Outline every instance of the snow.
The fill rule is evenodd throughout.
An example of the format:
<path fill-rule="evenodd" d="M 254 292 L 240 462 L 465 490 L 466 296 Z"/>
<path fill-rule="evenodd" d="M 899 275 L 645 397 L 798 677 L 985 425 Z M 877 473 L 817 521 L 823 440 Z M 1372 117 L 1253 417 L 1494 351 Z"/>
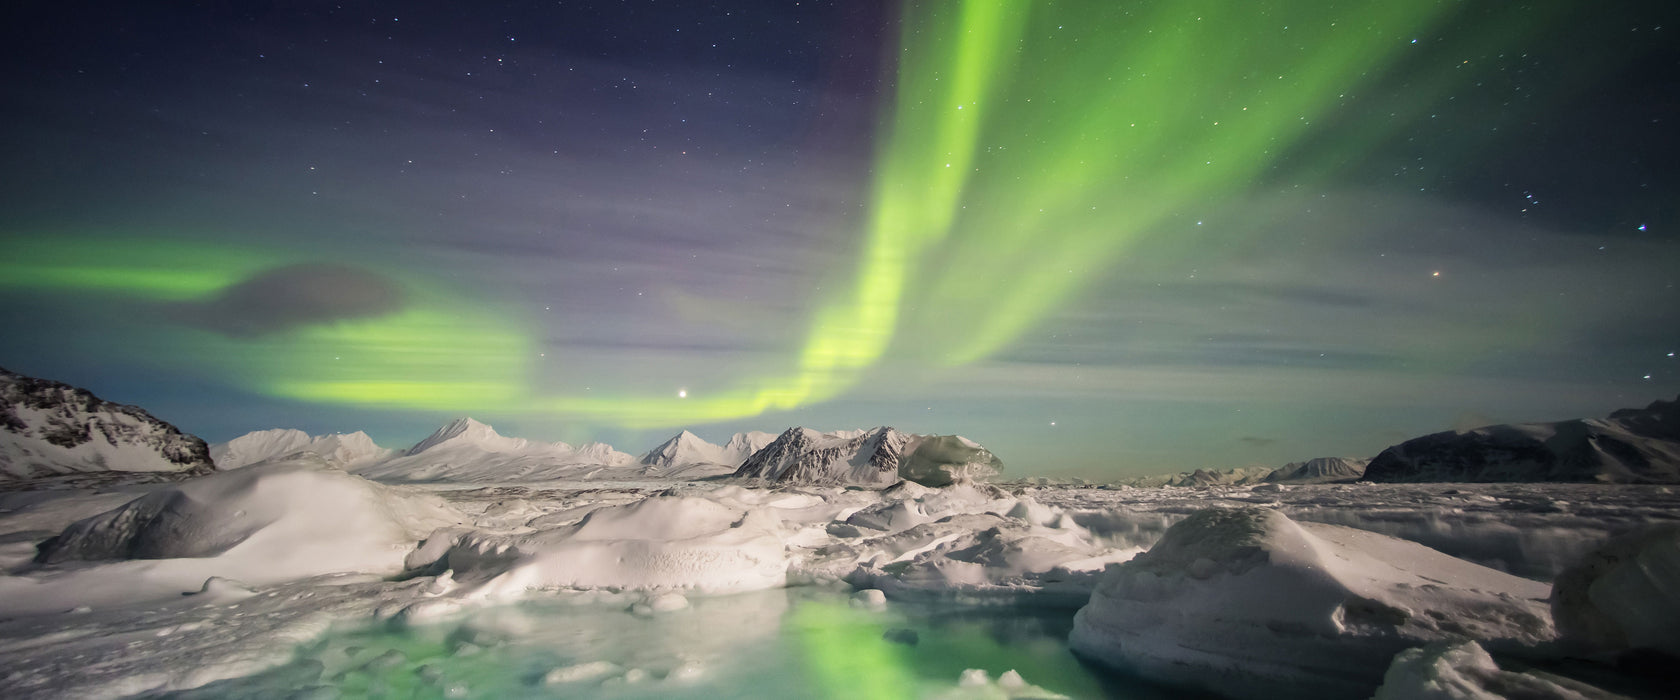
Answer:
<path fill-rule="evenodd" d="M 629 505 L 605 507 L 589 513 L 577 525 L 513 537 L 475 534 L 464 535 L 443 555 L 442 563 L 455 573 L 454 579 L 473 587 L 472 597 L 517 597 L 529 590 L 562 588 L 581 589 L 683 590 L 717 594 L 774 588 L 785 584 L 787 560 L 774 516 L 732 508 L 713 500 L 690 497 L 653 497 Z"/>
<path fill-rule="evenodd" d="M 181 592 L 200 590 L 212 576 L 258 585 L 340 573 L 397 574 L 403 570 L 403 560 L 416 539 L 435 528 L 463 522 L 464 517 L 436 495 L 399 491 L 311 463 L 270 463 L 202 477 L 157 489 L 120 507 L 71 523 L 58 535 L 40 545 L 34 575 L 0 577 L 0 595 L 9 614 L 63 611 L 79 606 L 101 607 L 178 596 Z M 64 566 L 82 560 L 93 564 Z"/>
<path fill-rule="evenodd" d="M 1509 648 L 1549 642 L 1555 637 L 1546 603 L 1549 586 L 1457 559 L 1414 543 L 1344 526 L 1294 522 L 1276 510 L 1249 508 L 1202 510 L 1170 528 L 1148 552 L 1107 572 L 1076 620 L 1070 644 L 1088 658 L 1165 682 L 1203 687 L 1233 697 L 1267 697 L 1288 691 L 1315 697 L 1366 697 L 1376 687 L 1391 657 L 1408 646 L 1464 635 Z"/>

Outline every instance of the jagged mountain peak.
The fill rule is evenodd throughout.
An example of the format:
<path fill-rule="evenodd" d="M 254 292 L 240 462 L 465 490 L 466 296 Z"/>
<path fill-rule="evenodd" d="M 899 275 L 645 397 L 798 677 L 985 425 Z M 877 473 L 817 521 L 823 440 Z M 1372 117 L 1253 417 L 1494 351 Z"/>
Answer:
<path fill-rule="evenodd" d="M 890 427 L 884 426 L 866 430 L 824 433 L 800 427 L 790 427 L 764 447 L 747 458 L 736 472 L 735 476 L 785 482 L 814 483 L 838 483 L 877 486 L 888 486 L 898 482 L 900 461 L 918 437 L 902 433 Z"/>
<path fill-rule="evenodd" d="M 25 478 L 87 473 L 140 472 L 185 475 L 209 474 L 214 468 L 204 441 L 158 419 L 138 407 L 106 401 L 81 388 L 54 381 L 29 377 L 0 368 L 0 477 Z"/>

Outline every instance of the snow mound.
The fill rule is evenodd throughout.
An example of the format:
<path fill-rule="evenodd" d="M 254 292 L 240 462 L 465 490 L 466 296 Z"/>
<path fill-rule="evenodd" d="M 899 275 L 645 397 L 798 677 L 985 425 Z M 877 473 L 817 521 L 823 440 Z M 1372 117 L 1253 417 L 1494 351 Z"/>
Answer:
<path fill-rule="evenodd" d="M 278 548 L 270 553 L 277 561 L 291 559 L 312 573 L 326 573 L 301 561 L 296 550 L 355 549 L 356 539 L 366 539 L 407 546 L 435 520 L 460 520 L 438 497 L 395 493 L 363 479 L 299 462 L 269 464 L 181 482 L 148 494 L 115 509 L 73 523 L 60 534 L 38 545 L 37 563 L 55 563 L 69 560 L 158 559 L 218 556 L 239 549 Z M 274 577 L 229 573 L 233 579 L 268 581 Z M 388 564 L 375 567 L 386 572 L 395 568 Z M 387 562 L 401 560 L 385 556 Z"/>
<path fill-rule="evenodd" d="M 1542 643 L 1555 636 L 1545 601 L 1547 586 L 1445 555 L 1417 544 L 1343 526 L 1296 522 L 1275 511 L 1253 508 L 1203 510 L 1172 526 L 1148 552 L 1109 570 L 1076 619 L 1069 643 L 1079 654 L 1166 683 L 1200 686 L 1231 697 L 1267 697 L 1295 694 L 1313 697 L 1369 697 L 1392 657 L 1404 648 L 1447 638 L 1467 637 L 1509 647 Z"/>
<path fill-rule="evenodd" d="M 28 587 L 29 578 L 0 578 L 0 595 L 9 611 L 53 609 L 67 599 L 95 605 L 131 601 L 202 589 L 212 576 L 260 585 L 339 573 L 399 574 L 404 568 L 404 556 L 422 536 L 440 527 L 462 523 L 467 519 L 439 497 L 391 489 L 322 465 L 303 462 L 273 462 L 171 484 L 109 511 L 74 522 L 58 535 L 38 544 L 36 562 L 54 583 Z M 101 562 L 58 570 L 55 565 L 74 560 Z"/>
<path fill-rule="evenodd" d="M 1369 464 L 1363 478 L 1368 481 L 1401 482 L 1591 481 L 1621 483 L 1680 483 L 1680 400 L 1655 402 L 1643 409 L 1616 410 L 1609 418 L 1490 426 L 1462 432 L 1443 432 L 1416 438 L 1386 449 Z"/>
<path fill-rule="evenodd" d="M 300 452 L 317 455 L 336 468 L 345 468 L 393 456 L 395 451 L 379 447 L 365 432 L 341 433 L 313 436 L 297 429 L 273 429 L 251 432 L 228 441 L 211 445 L 208 452 L 219 469 L 233 469 L 271 460 L 288 458 Z"/>
<path fill-rule="evenodd" d="M 1616 537 L 1562 573 L 1555 580 L 1551 602 L 1559 633 L 1565 640 L 1594 651 L 1619 651 L 1631 649 L 1654 649 L 1680 657 L 1680 524 L 1664 524 Z"/>
<path fill-rule="evenodd" d="M 1507 698 L 1520 698 L 1524 700 L 1609 700 L 1620 697 L 1570 679 L 1501 670 L 1488 653 L 1472 640 L 1438 642 L 1404 651 L 1396 655 L 1372 700 L 1501 700 Z"/>
<path fill-rule="evenodd" d="M 592 511 L 576 525 L 519 536 L 496 535 L 479 532 L 456 534 L 440 560 L 441 566 L 454 572 L 454 579 L 474 588 L 470 597 L 515 597 L 534 589 L 688 590 L 709 594 L 730 593 L 779 587 L 786 583 L 787 559 L 778 521 L 766 511 L 747 511 L 703 497 L 652 497 L 627 505 L 611 506 Z M 410 566 L 425 564 L 410 558 Z"/>
<path fill-rule="evenodd" d="M 121 472 L 173 473 L 182 476 L 205 474 L 214 469 L 204 442 L 156 418 L 140 408 L 105 401 L 84 390 L 66 384 L 29 377 L 0 369 L 0 479 L 45 477 L 72 474 Z"/>

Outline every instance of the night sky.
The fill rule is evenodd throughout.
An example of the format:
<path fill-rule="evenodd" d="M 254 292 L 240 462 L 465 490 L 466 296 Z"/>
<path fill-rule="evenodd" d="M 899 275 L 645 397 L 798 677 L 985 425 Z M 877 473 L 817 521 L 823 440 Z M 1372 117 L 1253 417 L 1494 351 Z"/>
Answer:
<path fill-rule="evenodd" d="M 517 437 L 607 442 L 637 454 L 684 427 L 718 443 L 735 431 L 892 426 L 917 433 L 962 433 L 994 449 L 1013 473 L 1100 477 L 1365 455 L 1417 434 L 1490 423 L 1594 416 L 1680 394 L 1680 4 L 1669 2 L 1348 1 L 996 2 L 89 3 L 21 1 L 1 9 L 0 365 L 136 404 L 212 442 L 275 426 L 322 432 L 365 430 L 384 446 L 404 447 L 449 419 L 468 414 Z"/>

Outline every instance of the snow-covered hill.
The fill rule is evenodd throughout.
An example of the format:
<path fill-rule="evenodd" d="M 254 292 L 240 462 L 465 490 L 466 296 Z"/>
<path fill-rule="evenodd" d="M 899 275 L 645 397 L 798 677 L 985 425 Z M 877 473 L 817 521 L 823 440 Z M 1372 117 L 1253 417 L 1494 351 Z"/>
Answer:
<path fill-rule="evenodd" d="M 1643 409 L 1621 409 L 1605 419 L 1581 419 L 1547 423 L 1495 425 L 1462 432 L 1443 432 L 1412 439 L 1384 450 L 1368 466 L 1363 477 L 1365 481 L 1398 482 L 1592 481 L 1618 483 L 1680 483 L 1680 401 L 1657 401 Z"/>
<path fill-rule="evenodd" d="M 300 430 L 290 429 L 271 429 L 251 432 L 226 442 L 211 444 L 209 454 L 219 469 L 232 469 L 267 461 L 286 458 L 301 452 L 319 456 L 329 465 L 339 468 L 346 468 L 394 456 L 396 451 L 380 447 L 362 431 L 312 436 Z"/>
<path fill-rule="evenodd" d="M 469 418 L 462 418 L 442 427 L 400 455 L 354 467 L 351 471 L 367 478 L 385 482 L 509 482 L 587 478 L 617 471 L 630 475 L 636 458 L 602 443 L 589 443 L 577 448 L 562 442 L 549 443 L 502 436 L 490 426 Z"/>
<path fill-rule="evenodd" d="M 102 400 L 85 390 L 58 382 L 29 377 L 0 369 L 0 478 L 20 479 L 76 474 L 123 472 L 167 473 L 188 476 L 208 473 L 214 470 L 204 441 L 156 418 L 140 408 Z"/>

